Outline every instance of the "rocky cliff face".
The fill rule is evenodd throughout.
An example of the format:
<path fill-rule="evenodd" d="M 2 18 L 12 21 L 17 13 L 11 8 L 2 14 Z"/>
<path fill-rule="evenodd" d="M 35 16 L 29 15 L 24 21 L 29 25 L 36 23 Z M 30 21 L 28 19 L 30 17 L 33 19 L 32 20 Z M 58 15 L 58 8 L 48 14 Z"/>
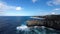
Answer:
<path fill-rule="evenodd" d="M 28 20 L 27 22 L 27 26 L 43 26 L 43 24 L 44 24 L 42 20 Z"/>
<path fill-rule="evenodd" d="M 45 23 L 47 24 L 43 24 L 47 27 L 50 27 L 56 29 L 60 29 L 60 15 L 50 15 L 46 16 L 48 18 L 45 18 Z"/>
<path fill-rule="evenodd" d="M 56 29 L 59 29 L 60 31 L 60 15 L 48 15 L 46 16 L 42 16 L 44 17 L 39 16 L 41 17 L 37 16 L 37 17 L 42 18 L 46 18 L 42 20 L 41 19 L 39 20 L 28 20 L 27 22 L 27 26 L 44 26 Z"/>

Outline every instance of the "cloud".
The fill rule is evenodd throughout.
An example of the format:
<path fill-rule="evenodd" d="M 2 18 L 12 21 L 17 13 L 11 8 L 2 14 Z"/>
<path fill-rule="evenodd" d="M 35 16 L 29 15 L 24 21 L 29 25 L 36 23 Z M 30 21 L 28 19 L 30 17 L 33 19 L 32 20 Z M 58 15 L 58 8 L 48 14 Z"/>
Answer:
<path fill-rule="evenodd" d="M 32 0 L 33 3 L 37 2 L 39 0 Z"/>
<path fill-rule="evenodd" d="M 53 9 L 56 10 L 60 10 L 60 8 L 55 8 L 57 9 Z"/>
<path fill-rule="evenodd" d="M 3 2 L 0 2 L 0 11 L 3 10 L 11 10 L 15 9 L 15 11 L 17 7 L 15 6 L 10 6 Z M 22 10 L 22 7 L 17 8 L 20 10 Z"/>
<path fill-rule="evenodd" d="M 51 13 L 52 14 L 60 14 L 60 8 L 56 8 L 52 10 Z"/>
<path fill-rule="evenodd" d="M 51 1 L 48 1 L 47 4 L 49 6 L 53 6 Z"/>
<path fill-rule="evenodd" d="M 17 12 L 18 10 L 22 10 L 22 8 L 20 7 L 16 7 Z"/>
<path fill-rule="evenodd" d="M 60 11 L 60 8 L 56 8 L 51 11 Z"/>
<path fill-rule="evenodd" d="M 56 5 L 60 5 L 60 0 L 51 0 L 46 3 L 50 6 Z"/>
<path fill-rule="evenodd" d="M 9 11 L 16 10 L 22 10 L 22 7 L 15 6 L 11 6 L 4 2 L 0 2 L 0 16 L 2 14 L 6 11 L 11 10 Z M 18 7 L 18 8 L 17 9 L 17 7 Z"/>
<path fill-rule="evenodd" d="M 10 6 L 9 6 L 6 4 L 2 2 L 0 2 L 0 11 L 7 10 L 14 9 L 16 7 Z"/>
<path fill-rule="evenodd" d="M 53 0 L 53 4 L 56 5 L 60 5 L 60 0 Z"/>

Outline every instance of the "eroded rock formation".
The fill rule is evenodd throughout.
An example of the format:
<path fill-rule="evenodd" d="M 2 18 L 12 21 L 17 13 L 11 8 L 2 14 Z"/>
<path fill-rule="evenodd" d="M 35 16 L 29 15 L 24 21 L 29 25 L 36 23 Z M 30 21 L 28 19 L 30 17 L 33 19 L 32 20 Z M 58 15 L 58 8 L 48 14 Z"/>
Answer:
<path fill-rule="evenodd" d="M 56 29 L 59 29 L 60 31 L 60 15 L 47 15 L 42 17 L 40 16 L 35 16 L 41 18 L 46 18 L 44 19 L 38 19 L 34 20 L 36 19 L 30 20 L 27 21 L 27 26 L 44 26 Z"/>

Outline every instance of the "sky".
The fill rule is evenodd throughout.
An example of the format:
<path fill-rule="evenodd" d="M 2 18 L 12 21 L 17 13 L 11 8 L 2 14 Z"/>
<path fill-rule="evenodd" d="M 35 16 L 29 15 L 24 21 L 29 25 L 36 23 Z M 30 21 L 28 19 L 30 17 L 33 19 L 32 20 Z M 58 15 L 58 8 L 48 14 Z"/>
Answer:
<path fill-rule="evenodd" d="M 38 16 L 42 15 L 55 14 L 60 14 L 60 0 L 0 0 L 0 16 Z"/>

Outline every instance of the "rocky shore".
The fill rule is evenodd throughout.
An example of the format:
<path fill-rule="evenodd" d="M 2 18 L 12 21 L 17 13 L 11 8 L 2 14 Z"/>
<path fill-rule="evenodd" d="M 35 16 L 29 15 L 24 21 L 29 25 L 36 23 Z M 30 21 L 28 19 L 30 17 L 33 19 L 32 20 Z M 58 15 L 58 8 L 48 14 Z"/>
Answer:
<path fill-rule="evenodd" d="M 27 22 L 27 26 L 30 26 L 28 27 L 33 26 L 43 26 L 56 29 L 59 30 L 60 30 L 60 15 L 48 15 L 44 16 L 34 16 L 32 17 L 43 18 L 45 19 L 36 19 L 25 21 Z"/>

